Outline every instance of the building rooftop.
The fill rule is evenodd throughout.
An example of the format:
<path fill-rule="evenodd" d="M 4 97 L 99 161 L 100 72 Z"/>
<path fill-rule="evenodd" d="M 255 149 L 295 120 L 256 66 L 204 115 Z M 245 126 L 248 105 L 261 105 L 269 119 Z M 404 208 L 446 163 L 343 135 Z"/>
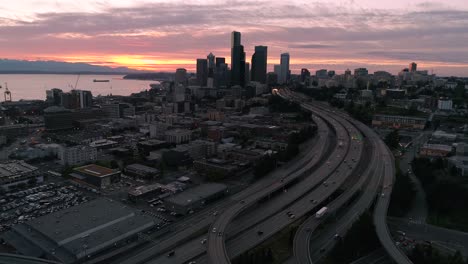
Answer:
<path fill-rule="evenodd" d="M 114 170 L 101 166 L 95 164 L 92 164 L 88 165 L 76 168 L 73 170 L 79 172 L 88 176 L 100 177 L 104 177 L 108 176 L 117 172 L 118 171 Z"/>
<path fill-rule="evenodd" d="M 439 144 L 424 144 L 422 147 L 422 149 L 440 150 L 443 151 L 451 151 L 452 149 L 452 147 L 447 145 Z"/>
<path fill-rule="evenodd" d="M 10 161 L 6 162 L 0 163 L 0 178 L 10 177 L 17 176 L 29 173 L 37 170 L 37 167 L 30 165 L 23 161 Z"/>
<path fill-rule="evenodd" d="M 171 203 L 180 205 L 185 206 L 207 198 L 213 195 L 218 193 L 223 192 L 227 189 L 227 186 L 223 184 L 211 183 L 199 185 L 190 189 L 188 189 L 183 192 L 173 196 L 166 199 L 166 201 Z"/>
<path fill-rule="evenodd" d="M 56 256 L 57 258 L 66 263 L 73 262 L 74 259 L 79 259 L 91 254 L 92 255 L 105 248 L 126 239 L 155 225 L 155 220 L 139 213 L 120 203 L 107 199 L 101 198 L 76 206 L 72 207 L 34 219 L 26 223 L 15 226 L 12 231 L 17 235 L 15 236 L 10 235 L 8 241 L 13 240 L 13 245 L 20 236 L 30 243 L 48 253 Z M 24 248 L 16 248 L 21 252 Z"/>

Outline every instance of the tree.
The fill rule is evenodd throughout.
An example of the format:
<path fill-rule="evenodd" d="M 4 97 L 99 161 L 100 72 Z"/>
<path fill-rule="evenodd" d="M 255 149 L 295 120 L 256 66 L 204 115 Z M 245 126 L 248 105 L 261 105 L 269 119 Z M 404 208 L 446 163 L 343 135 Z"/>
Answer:
<path fill-rule="evenodd" d="M 391 200 L 389 210 L 389 215 L 400 217 L 405 215 L 408 211 L 410 209 L 411 203 L 415 195 L 415 188 L 413 183 L 409 178 L 408 174 L 403 174 L 401 170 L 397 170 L 396 176 L 396 180 L 391 194 Z"/>
<path fill-rule="evenodd" d="M 384 141 L 388 146 L 389 148 L 393 149 L 397 149 L 399 146 L 399 133 L 397 129 L 395 129 L 386 136 Z"/>

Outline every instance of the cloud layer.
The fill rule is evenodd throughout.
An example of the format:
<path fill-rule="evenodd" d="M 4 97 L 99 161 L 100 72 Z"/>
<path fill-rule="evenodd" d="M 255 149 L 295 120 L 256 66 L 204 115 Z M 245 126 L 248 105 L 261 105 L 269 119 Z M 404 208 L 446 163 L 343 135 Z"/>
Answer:
<path fill-rule="evenodd" d="M 39 11 L 17 14 L 0 9 L 0 57 L 27 59 L 52 59 L 77 62 L 88 62 L 106 65 L 171 71 L 178 67 L 185 67 L 192 71 L 195 67 L 195 59 L 211 52 L 218 56 L 229 57 L 230 31 L 235 30 L 242 32 L 242 41 L 250 59 L 255 45 L 268 45 L 269 64 L 278 63 L 280 52 L 290 51 L 293 70 L 305 67 L 313 69 L 324 68 L 340 70 L 357 67 L 367 67 L 373 70 L 382 69 L 395 72 L 415 60 L 423 67 L 444 75 L 454 74 L 468 76 L 468 3 L 461 2 L 456 8 L 443 3 L 417 1 L 411 6 L 404 6 L 405 1 L 392 1 L 391 5 L 384 1 L 378 6 L 367 0 L 343 1 L 255 1 L 189 1 L 189 5 L 178 1 L 160 1 L 156 2 L 140 1 L 125 2 L 117 6 L 110 1 L 84 1 L 83 8 L 76 8 L 70 3 L 55 4 L 42 0 L 25 6 L 25 10 L 33 10 L 35 5 Z"/>

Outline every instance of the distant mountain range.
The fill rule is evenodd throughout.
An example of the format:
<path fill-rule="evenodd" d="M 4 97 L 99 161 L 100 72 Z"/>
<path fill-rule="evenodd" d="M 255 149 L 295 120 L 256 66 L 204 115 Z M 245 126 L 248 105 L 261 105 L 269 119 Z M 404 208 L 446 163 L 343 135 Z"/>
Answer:
<path fill-rule="evenodd" d="M 139 73 L 143 72 L 125 67 L 118 67 L 114 68 L 105 66 L 98 66 L 85 63 L 74 63 L 54 61 L 30 61 L 22 60 L 0 59 L 0 73 L 64 73 L 62 74 L 71 73 L 90 73 L 111 74 L 113 73 L 118 74 Z"/>

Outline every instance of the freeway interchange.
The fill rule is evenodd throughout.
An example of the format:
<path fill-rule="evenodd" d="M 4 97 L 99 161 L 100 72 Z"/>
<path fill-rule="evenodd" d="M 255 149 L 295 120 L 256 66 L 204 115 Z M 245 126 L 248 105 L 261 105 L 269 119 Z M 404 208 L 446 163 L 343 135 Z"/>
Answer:
<path fill-rule="evenodd" d="M 229 263 L 235 258 L 260 244 L 294 223 L 300 225 L 294 237 L 293 256 L 287 263 L 312 263 L 321 259 L 334 243 L 334 236 L 343 235 L 359 217 L 366 210 L 375 202 L 374 221 L 379 239 L 388 255 L 398 264 L 412 263 L 395 244 L 388 230 L 386 218 L 394 177 L 394 162 L 392 154 L 374 131 L 361 123 L 340 112 L 335 111 L 325 105 L 309 103 L 307 97 L 282 88 L 277 94 L 284 98 L 299 102 L 304 109 L 310 112 L 318 128 L 315 144 L 300 158 L 289 166 L 282 167 L 240 192 L 213 206 L 213 210 L 193 217 L 180 224 L 177 231 L 163 239 L 157 240 L 118 263 L 209 263 L 218 264 Z M 319 236 L 313 236 L 315 230 L 328 216 L 340 219 Z M 314 213 L 324 206 L 328 206 L 328 211 L 325 217 L 317 218 Z"/>

